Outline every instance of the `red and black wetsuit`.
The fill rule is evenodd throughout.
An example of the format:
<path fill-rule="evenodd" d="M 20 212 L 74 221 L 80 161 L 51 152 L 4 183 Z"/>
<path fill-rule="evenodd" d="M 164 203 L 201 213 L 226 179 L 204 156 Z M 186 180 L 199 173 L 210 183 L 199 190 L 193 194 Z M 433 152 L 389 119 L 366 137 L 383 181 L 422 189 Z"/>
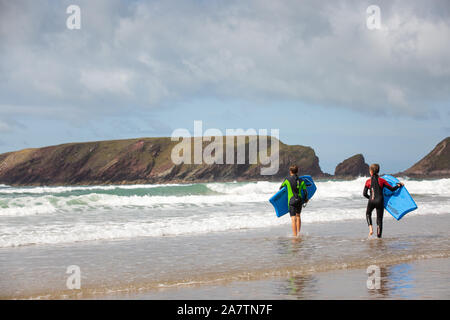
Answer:
<path fill-rule="evenodd" d="M 385 187 L 391 191 L 397 190 L 400 186 L 399 184 L 393 187 L 384 179 L 377 176 L 379 175 L 374 175 L 369 179 L 367 180 L 365 186 L 363 194 L 369 201 L 367 206 L 366 215 L 367 222 L 370 227 L 372 224 L 372 217 L 371 219 L 373 209 L 376 209 L 377 215 L 377 237 L 381 239 L 382 233 L 382 224 L 384 209 L 384 205 L 383 188 Z M 368 192 L 370 188 L 370 196 Z"/>

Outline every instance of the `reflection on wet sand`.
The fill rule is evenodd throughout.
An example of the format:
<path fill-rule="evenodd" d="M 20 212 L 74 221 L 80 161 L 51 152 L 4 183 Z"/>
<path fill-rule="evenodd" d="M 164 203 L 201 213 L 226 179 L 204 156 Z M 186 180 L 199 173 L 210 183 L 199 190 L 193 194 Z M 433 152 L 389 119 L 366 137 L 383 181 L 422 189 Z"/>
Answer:
<path fill-rule="evenodd" d="M 407 250 L 412 244 L 404 241 L 400 243 L 391 242 L 392 239 L 385 240 L 381 239 L 374 239 L 366 242 L 367 246 L 365 250 L 369 250 L 374 260 L 368 259 L 367 265 L 373 265 L 377 270 L 376 275 L 379 279 L 375 287 L 369 288 L 367 281 L 374 271 L 362 270 L 359 280 L 354 278 L 349 283 L 345 276 L 327 278 L 325 282 L 319 274 L 304 274 L 291 276 L 282 283 L 278 290 L 284 296 L 295 299 L 312 299 L 316 298 L 319 292 L 332 292 L 345 298 L 347 290 L 353 290 L 350 288 L 360 288 L 361 292 L 358 298 L 379 299 L 410 299 L 416 297 L 413 290 L 417 280 L 414 276 L 414 269 L 411 263 L 405 263 L 390 265 L 377 265 L 376 261 L 383 260 L 382 258 L 388 255 L 392 255 L 392 251 L 398 250 L 398 246 Z M 305 261 L 308 254 L 307 248 L 311 245 L 308 241 L 304 241 L 300 238 L 294 238 L 289 241 L 285 239 L 278 242 L 279 253 L 289 257 L 290 259 L 301 258 Z"/>
<path fill-rule="evenodd" d="M 381 279 L 380 288 L 376 289 L 368 290 L 371 298 L 384 298 L 407 299 L 411 299 L 415 298 L 414 289 L 417 279 L 414 278 L 414 267 L 409 263 L 400 264 L 384 267 L 380 267 L 380 275 Z"/>
<path fill-rule="evenodd" d="M 329 278 L 326 275 L 324 279 L 321 274 L 291 276 L 283 283 L 279 290 L 283 296 L 295 299 L 315 299 L 321 296 L 326 299 L 331 298 L 347 298 L 348 293 L 359 287 L 361 291 L 360 296 L 353 296 L 350 298 L 373 299 L 412 299 L 417 298 L 413 290 L 417 281 L 413 275 L 413 268 L 409 263 L 389 266 L 380 266 L 379 271 L 380 281 L 378 286 L 372 289 L 367 288 L 367 279 L 368 275 L 363 272 L 366 270 L 360 270 L 361 274 L 358 278 L 347 279 L 345 275 Z M 329 292 L 330 296 L 323 296 L 323 292 Z M 367 292 L 364 294 L 364 287 Z"/>
<path fill-rule="evenodd" d="M 281 255 L 282 256 L 295 256 L 300 250 L 301 245 L 302 241 L 301 237 L 293 237 L 291 238 L 278 238 L 277 241 L 277 253 Z"/>
<path fill-rule="evenodd" d="M 389 268 L 385 267 L 379 267 L 379 274 L 380 280 L 379 287 L 375 286 L 375 288 L 367 288 L 369 293 L 369 297 L 372 298 L 389 298 L 390 296 L 389 283 L 390 272 Z"/>
<path fill-rule="evenodd" d="M 412 275 L 412 266 L 408 263 L 403 263 L 390 266 L 379 266 L 380 274 L 380 288 L 368 289 L 371 298 L 403 298 L 407 299 L 414 298 L 410 290 L 403 290 L 407 288 L 411 289 L 415 280 Z M 376 251 L 376 256 L 381 256 L 390 252 L 390 251 L 402 249 L 408 249 L 413 245 L 407 241 L 388 243 L 379 238 L 377 241 L 369 241 L 369 248 Z"/>
<path fill-rule="evenodd" d="M 292 276 L 288 278 L 288 283 L 285 288 L 281 289 L 282 293 L 292 297 L 296 299 L 306 299 L 316 292 L 315 285 L 317 281 L 314 276 L 310 275 L 298 275 L 296 276 Z M 278 244 L 278 252 L 282 255 L 286 255 L 293 259 L 300 257 L 305 260 L 309 254 L 307 253 L 312 251 L 310 250 L 305 250 L 306 242 L 300 236 L 291 238 L 290 241 L 286 241 L 286 239 L 279 239 Z"/>
<path fill-rule="evenodd" d="M 296 299 L 308 299 L 313 295 L 317 293 L 316 285 L 317 281 L 316 277 L 309 275 L 303 276 L 294 276 L 289 278 L 289 284 L 287 287 L 288 291 L 288 295 Z"/>

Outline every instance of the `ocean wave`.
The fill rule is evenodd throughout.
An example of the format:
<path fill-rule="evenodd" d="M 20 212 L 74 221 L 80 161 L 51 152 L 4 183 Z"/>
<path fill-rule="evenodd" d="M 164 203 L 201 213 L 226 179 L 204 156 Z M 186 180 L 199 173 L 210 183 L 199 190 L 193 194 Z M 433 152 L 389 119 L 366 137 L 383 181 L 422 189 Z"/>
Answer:
<path fill-rule="evenodd" d="M 112 185 L 90 186 L 53 186 L 31 187 L 11 187 L 4 185 L 0 185 L 0 187 L 9 187 L 6 189 L 0 191 L 0 193 L 11 194 L 55 194 L 68 193 L 76 191 L 88 191 L 119 190 L 151 189 L 156 188 L 163 188 L 184 187 L 188 187 L 193 185 L 191 184 L 137 184 L 133 185 Z"/>
<path fill-rule="evenodd" d="M 164 209 L 188 207 L 203 207 L 227 205 L 236 205 L 248 203 L 265 203 L 269 205 L 266 196 L 261 194 L 245 195 L 213 195 L 205 196 L 201 195 L 179 196 L 121 196 L 106 194 L 87 194 L 87 195 L 63 197 L 48 196 L 38 197 L 25 197 L 0 200 L 0 217 L 11 216 L 20 216 L 59 212 L 64 213 L 77 209 L 89 211 L 106 209 L 111 210 L 127 208 L 132 209 Z"/>
<path fill-rule="evenodd" d="M 138 195 L 162 195 L 167 196 L 184 194 L 204 194 L 213 193 L 227 195 L 265 195 L 269 197 L 273 194 L 278 191 L 281 182 L 274 182 L 260 181 L 258 182 L 237 182 L 197 184 L 148 184 L 126 185 L 84 186 L 67 186 L 19 187 L 10 187 L 5 185 L 1 185 L 0 195 L 20 196 L 21 194 L 26 195 L 59 195 L 75 193 L 87 194 L 90 193 L 101 193 L 114 194 L 126 196 Z M 367 177 L 360 177 L 352 180 L 338 180 L 316 181 L 317 189 L 315 198 L 349 198 L 360 197 Z M 412 180 L 408 178 L 402 178 L 406 186 L 411 194 L 436 195 L 450 196 L 450 179 L 426 180 Z"/>
<path fill-rule="evenodd" d="M 249 183 L 220 183 L 181 185 L 153 185 L 145 190 L 144 185 L 122 186 L 62 187 L 50 187 L 55 193 L 37 195 L 28 193 L 2 196 L 0 191 L 0 217 L 41 215 L 70 212 L 74 210 L 84 211 L 133 209 L 161 209 L 203 207 L 239 206 L 249 204 L 261 206 L 262 210 L 272 210 L 268 200 L 279 188 L 279 183 L 269 182 L 253 182 Z M 362 196 L 362 186 L 366 178 L 360 178 L 350 181 L 317 181 L 317 192 L 309 205 L 327 211 L 332 208 L 341 208 L 345 210 L 355 207 L 365 207 L 365 200 Z M 419 211 L 428 207 L 431 200 L 430 211 L 441 208 L 450 212 L 449 198 L 450 178 L 433 181 L 408 181 L 407 185 L 412 195 L 418 198 Z M 35 193 L 44 192 L 46 187 L 37 187 Z"/>
<path fill-rule="evenodd" d="M 235 182 L 180 185 L 138 185 L 116 186 L 60 187 L 10 188 L 15 190 L 12 194 L 3 193 L 10 187 L 0 190 L 0 247 L 82 241 L 119 239 L 123 238 L 172 236 L 194 233 L 203 233 L 268 227 L 291 223 L 288 215 L 277 219 L 268 200 L 279 188 L 280 182 Z M 302 220 L 307 223 L 318 223 L 359 219 L 364 219 L 366 202 L 361 193 L 366 177 L 347 181 L 317 181 L 317 193 L 302 213 Z M 450 178 L 430 181 L 405 180 L 405 184 L 415 198 L 419 208 L 402 219 L 407 219 L 416 215 L 450 214 Z M 386 219 L 393 219 L 387 212 Z"/>

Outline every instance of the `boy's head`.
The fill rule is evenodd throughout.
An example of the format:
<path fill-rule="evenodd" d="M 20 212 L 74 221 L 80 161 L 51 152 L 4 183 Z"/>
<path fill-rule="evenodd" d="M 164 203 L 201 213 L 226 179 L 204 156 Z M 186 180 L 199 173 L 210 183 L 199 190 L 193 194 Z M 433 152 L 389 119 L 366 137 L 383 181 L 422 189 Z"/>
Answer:
<path fill-rule="evenodd" d="M 289 171 L 291 175 L 297 174 L 298 172 L 298 167 L 296 165 L 292 165 L 291 167 L 290 165 Z"/>
<path fill-rule="evenodd" d="M 371 164 L 369 168 L 370 174 L 371 175 L 378 175 L 379 173 L 380 168 L 379 164 Z"/>

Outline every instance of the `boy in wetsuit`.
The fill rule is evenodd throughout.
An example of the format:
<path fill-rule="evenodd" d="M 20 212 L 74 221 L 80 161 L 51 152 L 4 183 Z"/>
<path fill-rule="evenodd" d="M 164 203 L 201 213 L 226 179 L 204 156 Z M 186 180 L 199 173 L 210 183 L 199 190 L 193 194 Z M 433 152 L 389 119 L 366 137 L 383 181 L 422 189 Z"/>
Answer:
<path fill-rule="evenodd" d="M 290 216 L 291 216 L 293 233 L 295 237 L 300 233 L 301 223 L 300 215 L 302 208 L 303 203 L 309 202 L 308 201 L 307 191 L 305 182 L 297 176 L 298 170 L 298 166 L 294 165 L 289 168 L 290 174 L 284 181 L 280 187 L 280 189 L 286 186 L 288 193 L 288 204 Z M 302 194 L 303 191 L 304 197 Z"/>
<path fill-rule="evenodd" d="M 371 178 L 366 181 L 365 187 L 363 193 L 364 197 L 369 199 L 366 211 L 366 218 L 369 228 L 369 236 L 373 235 L 372 218 L 372 213 L 373 209 L 376 209 L 377 217 L 377 237 L 380 238 L 382 237 L 382 229 L 384 209 L 384 205 L 383 188 L 385 187 L 391 191 L 394 191 L 404 185 L 403 183 L 399 183 L 393 188 L 386 180 L 379 177 L 378 175 L 380 167 L 378 164 L 372 164 L 369 169 L 370 174 Z M 368 192 L 370 188 L 370 196 Z"/>

